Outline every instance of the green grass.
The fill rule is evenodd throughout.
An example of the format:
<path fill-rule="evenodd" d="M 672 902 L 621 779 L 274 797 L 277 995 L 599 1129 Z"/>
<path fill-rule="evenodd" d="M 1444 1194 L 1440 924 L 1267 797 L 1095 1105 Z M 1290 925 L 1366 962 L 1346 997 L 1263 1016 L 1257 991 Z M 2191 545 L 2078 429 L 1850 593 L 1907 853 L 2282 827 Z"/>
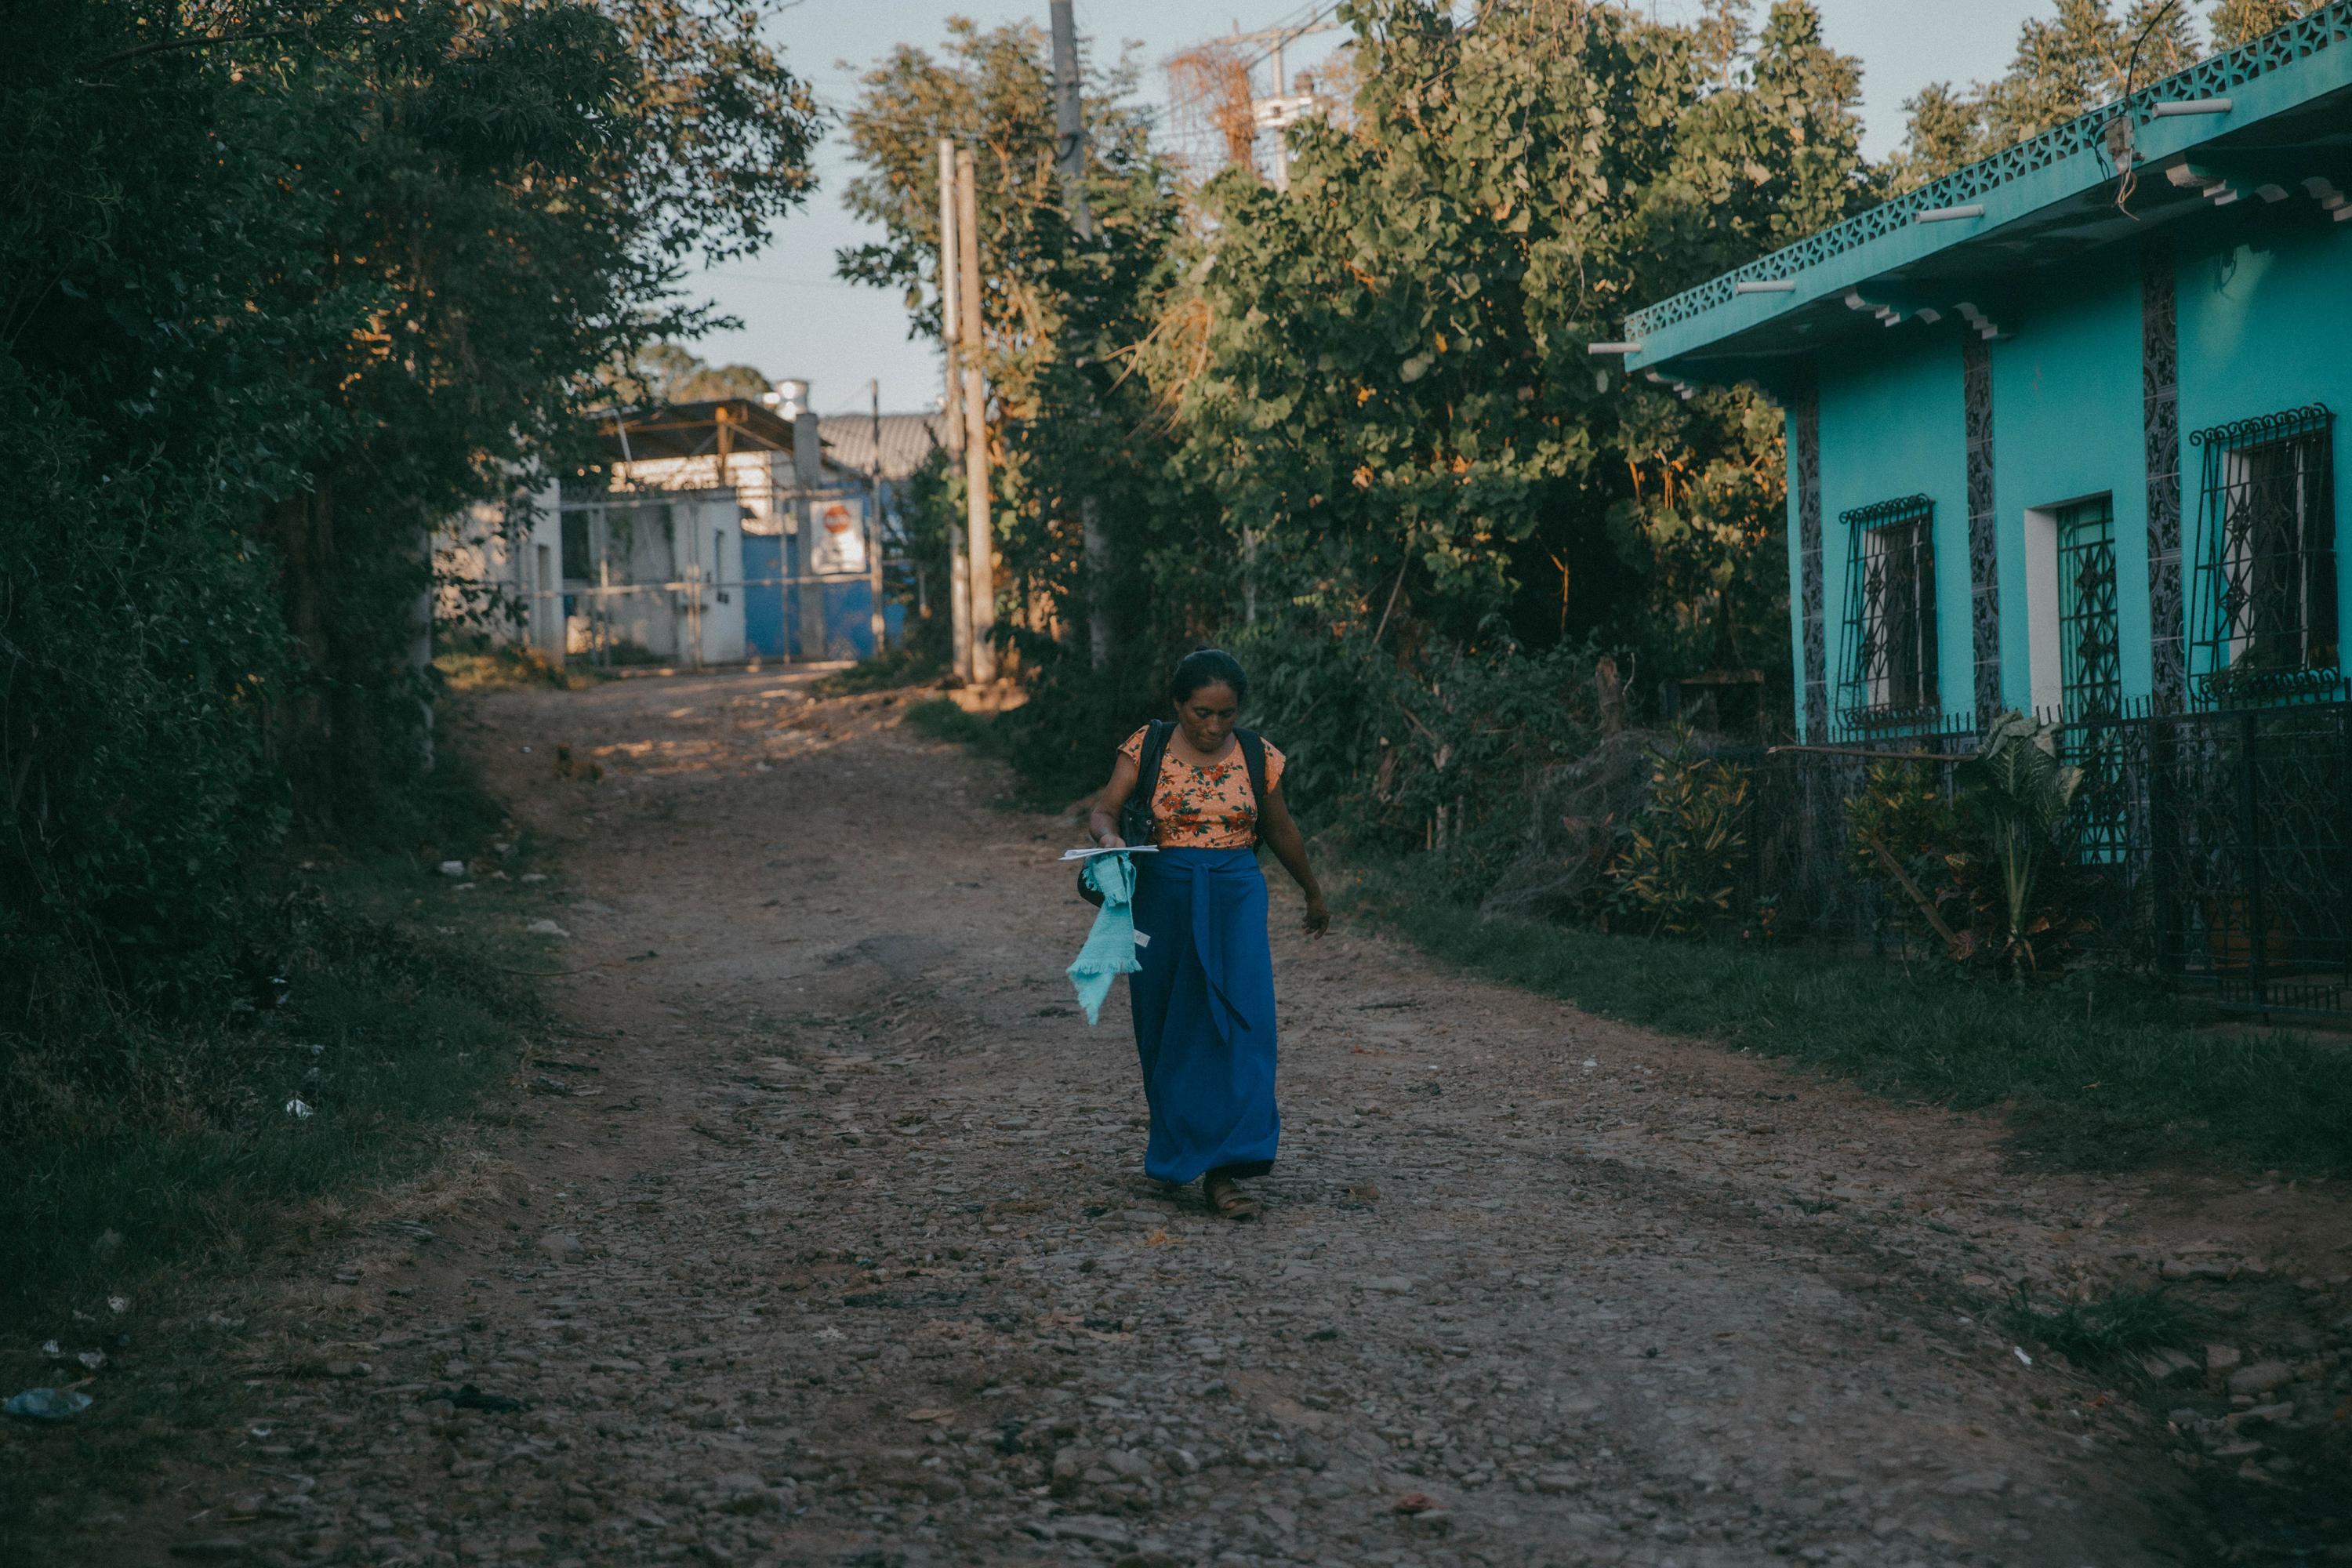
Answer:
<path fill-rule="evenodd" d="M 520 926 L 550 907 L 556 886 L 486 878 L 462 894 L 424 861 L 483 858 L 515 875 L 529 867 L 530 848 L 460 762 L 449 758 L 412 803 L 428 848 L 343 853 L 318 845 L 250 905 L 247 945 L 260 963 L 249 994 L 225 998 L 213 1016 L 168 1022 L 126 1016 L 37 1039 L 0 1036 L 0 1236 L 9 1238 L 0 1278 L 0 1353 L 8 1391 L 61 1377 L 22 1351 L 52 1336 L 77 1349 L 131 1336 L 89 1389 L 99 1404 L 67 1428 L 41 1432 L 0 1475 L 0 1539 L 26 1540 L 78 1499 L 139 1496 L 159 1458 L 193 1431 L 217 1431 L 240 1400 L 236 1333 L 183 1321 L 178 1307 L 307 1238 L 310 1200 L 354 1193 L 423 1170 L 445 1150 L 446 1129 L 502 1087 L 540 1016 L 532 994 L 506 970 L 547 965 Z M 109 1296 L 127 1297 L 131 1310 L 115 1315 Z M 313 1114 L 289 1114 L 297 1097 Z"/>
<path fill-rule="evenodd" d="M 543 889 L 487 879 L 464 895 L 411 855 L 384 851 L 347 859 L 314 847 L 310 870 L 292 869 L 249 906 L 250 987 L 205 1015 L 167 1021 L 121 1016 L 38 1038 L 1 1037 L 0 1235 L 8 1237 L 8 1266 L 0 1271 L 0 1332 L 43 1338 L 64 1331 L 72 1310 L 103 1314 L 106 1295 L 132 1294 L 168 1270 L 221 1265 L 264 1249 L 278 1225 L 303 1200 L 395 1177 L 416 1168 L 436 1147 L 430 1134 L 507 1075 L 537 1011 L 528 990 L 505 970 L 534 963 L 520 928 L 551 896 Z M 420 795 L 419 808 L 435 838 L 428 858 L 485 855 L 503 816 L 454 763 Z M 296 1098 L 313 1110 L 307 1118 L 287 1110 Z"/>
<path fill-rule="evenodd" d="M 941 662 L 921 648 L 901 646 L 860 661 L 847 668 L 822 677 L 811 686 L 813 693 L 820 697 L 862 695 L 928 684 L 937 680 L 945 671 Z"/>
<path fill-rule="evenodd" d="M 1371 868 L 1353 876 L 1353 909 L 1462 968 L 1570 1001 L 1589 1012 L 1822 1068 L 1894 1100 L 2006 1114 L 2019 1155 L 2059 1169 L 2128 1169 L 2169 1157 L 2211 1157 L 2240 1167 L 2326 1174 L 2352 1170 L 2352 1052 L 2285 1032 L 2218 1031 L 2186 1025 L 2147 984 L 2126 974 L 2078 973 L 2063 987 L 2023 992 L 1998 984 L 1801 951 L 1632 938 L 1519 918 L 1486 919 L 1433 891 L 1426 868 L 1407 863 Z"/>
<path fill-rule="evenodd" d="M 508 645 L 486 646 L 446 648 L 436 652 L 432 664 L 448 690 L 458 692 L 551 686 L 555 689 L 577 689 L 611 678 L 582 658 L 559 664 L 537 650 Z"/>
<path fill-rule="evenodd" d="M 2115 1363 L 2161 1347 L 2184 1345 L 2192 1338 L 2199 1324 L 2191 1315 L 2164 1291 L 2125 1287 L 2096 1301 L 2038 1303 L 2022 1294 L 2004 1310 L 2003 1321 L 2011 1332 L 2087 1368 Z"/>
<path fill-rule="evenodd" d="M 967 711 L 949 699 L 941 696 L 908 705 L 902 714 L 903 721 L 931 738 L 967 745 L 985 754 L 999 755 L 994 716 Z"/>

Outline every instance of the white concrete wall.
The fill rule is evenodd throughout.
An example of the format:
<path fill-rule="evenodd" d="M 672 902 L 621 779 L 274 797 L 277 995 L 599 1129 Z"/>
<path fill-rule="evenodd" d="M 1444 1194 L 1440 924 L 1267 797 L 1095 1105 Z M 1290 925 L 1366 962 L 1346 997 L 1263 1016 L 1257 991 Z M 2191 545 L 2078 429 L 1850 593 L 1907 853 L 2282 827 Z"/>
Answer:
<path fill-rule="evenodd" d="M 601 490 L 566 497 L 562 510 L 573 518 L 574 557 L 562 584 L 572 604 L 563 635 L 574 656 L 594 655 L 603 637 L 635 646 L 664 660 L 686 664 L 738 663 L 746 657 L 741 577 L 743 510 L 734 490 L 667 491 L 644 490 L 609 494 Z"/>
<path fill-rule="evenodd" d="M 436 539 L 435 619 L 444 628 L 481 632 L 496 644 L 530 647 L 560 662 L 565 647 L 560 583 L 561 539 L 556 487 L 551 484 L 530 498 L 530 506 L 478 503 L 446 523 Z"/>

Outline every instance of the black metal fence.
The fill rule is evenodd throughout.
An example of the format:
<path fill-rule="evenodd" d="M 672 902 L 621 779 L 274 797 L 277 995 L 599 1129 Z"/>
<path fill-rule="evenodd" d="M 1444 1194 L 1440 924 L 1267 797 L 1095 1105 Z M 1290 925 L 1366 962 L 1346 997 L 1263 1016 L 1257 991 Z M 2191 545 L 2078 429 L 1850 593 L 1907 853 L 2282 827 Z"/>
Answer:
<path fill-rule="evenodd" d="M 2255 710 L 2158 712 L 2143 701 L 2100 719 L 2060 722 L 2060 746 L 2086 776 L 2076 798 L 2070 903 L 2094 928 L 2081 940 L 2104 961 L 2132 964 L 2227 1007 L 2267 1013 L 2352 1016 L 2352 691 L 2339 687 L 2326 700 Z M 1885 953 L 1928 952 L 1935 946 L 1915 906 L 1862 867 L 1846 804 L 1864 791 L 1874 763 L 1908 757 L 1949 793 L 1952 764 L 1975 751 L 1977 729 L 1971 718 L 1824 747 L 1721 753 L 1753 765 L 1747 900 L 1775 935 L 1837 940 Z"/>

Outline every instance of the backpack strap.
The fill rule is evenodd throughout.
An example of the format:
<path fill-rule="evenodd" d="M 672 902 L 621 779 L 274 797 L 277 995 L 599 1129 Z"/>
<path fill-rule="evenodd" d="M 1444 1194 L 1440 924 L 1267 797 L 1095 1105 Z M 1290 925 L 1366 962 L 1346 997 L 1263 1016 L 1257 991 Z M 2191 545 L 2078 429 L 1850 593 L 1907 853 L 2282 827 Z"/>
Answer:
<path fill-rule="evenodd" d="M 1258 812 L 1258 819 L 1262 822 L 1264 806 L 1268 793 L 1265 741 L 1259 732 L 1245 729 L 1235 729 L 1234 737 L 1241 749 Z"/>
<path fill-rule="evenodd" d="M 1139 786 L 1148 803 L 1152 797 L 1164 758 L 1169 738 L 1174 728 L 1173 721 L 1153 719 L 1147 726 L 1139 758 Z"/>
<path fill-rule="evenodd" d="M 1157 836 L 1152 805 L 1168 742 L 1175 725 L 1171 720 L 1152 720 L 1146 726 L 1138 758 L 1138 779 L 1134 792 L 1120 815 L 1120 836 L 1140 844 Z"/>

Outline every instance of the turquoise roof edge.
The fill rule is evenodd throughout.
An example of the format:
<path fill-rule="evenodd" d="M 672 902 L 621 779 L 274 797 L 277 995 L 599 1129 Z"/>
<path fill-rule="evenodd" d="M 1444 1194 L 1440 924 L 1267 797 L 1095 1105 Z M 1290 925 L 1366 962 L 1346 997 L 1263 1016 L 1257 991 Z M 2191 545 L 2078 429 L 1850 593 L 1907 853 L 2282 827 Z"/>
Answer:
<path fill-rule="evenodd" d="M 1626 317 L 1625 338 L 1642 346 L 1625 357 L 1629 371 L 1654 367 L 1815 300 L 1843 292 L 1873 276 L 1981 235 L 2113 177 L 2105 155 L 2105 128 L 2121 111 L 2132 114 L 2137 161 L 2143 167 L 2352 81 L 2352 0 L 2333 0 L 2295 21 L 2053 129 Z M 2223 97 L 2234 100 L 2228 115 L 2155 118 L 2150 110 L 2158 101 Z M 1982 217 L 1921 226 L 1916 213 L 1982 202 Z M 1795 279 L 1795 291 L 1739 295 L 1739 282 Z"/>

